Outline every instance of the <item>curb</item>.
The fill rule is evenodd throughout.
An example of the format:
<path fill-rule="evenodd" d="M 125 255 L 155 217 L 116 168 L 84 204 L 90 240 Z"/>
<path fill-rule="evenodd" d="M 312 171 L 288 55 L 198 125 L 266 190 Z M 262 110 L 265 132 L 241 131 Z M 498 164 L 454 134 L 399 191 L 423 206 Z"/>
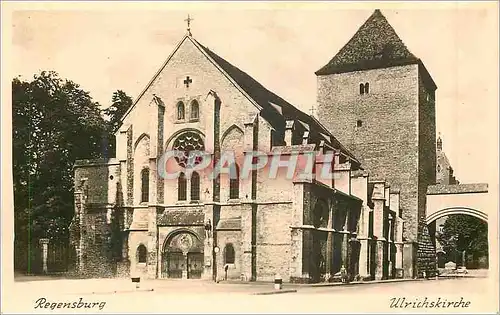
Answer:
<path fill-rule="evenodd" d="M 144 289 L 126 290 L 116 290 L 112 291 L 94 292 L 96 291 L 89 293 L 92 294 L 107 294 L 124 293 L 142 292 L 151 292 L 155 290 L 152 288 L 148 289 Z"/>
<path fill-rule="evenodd" d="M 268 295 L 279 294 L 290 293 L 294 293 L 298 291 L 295 289 L 289 289 L 287 290 L 278 290 L 274 291 L 260 292 L 254 293 L 251 295 Z"/>
<path fill-rule="evenodd" d="M 334 286 L 345 286 L 362 285 L 377 284 L 396 283 L 401 282 L 422 281 L 426 281 L 427 279 L 399 279 L 395 280 L 391 280 L 369 281 L 363 281 L 355 282 L 343 283 L 339 282 L 329 283 L 322 283 L 310 284 L 307 286 L 311 287 L 315 287 Z M 433 279 L 429 279 L 430 280 L 435 280 Z"/>

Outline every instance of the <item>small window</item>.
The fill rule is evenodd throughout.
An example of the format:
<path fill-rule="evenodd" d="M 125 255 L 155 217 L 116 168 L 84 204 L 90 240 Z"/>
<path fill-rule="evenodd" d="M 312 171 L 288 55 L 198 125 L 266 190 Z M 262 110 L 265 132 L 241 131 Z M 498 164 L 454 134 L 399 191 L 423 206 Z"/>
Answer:
<path fill-rule="evenodd" d="M 149 170 L 147 169 L 143 169 L 141 173 L 141 202 L 148 202 L 149 200 Z"/>
<path fill-rule="evenodd" d="M 365 92 L 365 88 L 363 83 L 362 82 L 359 86 L 359 91 L 360 95 L 363 95 Z"/>
<path fill-rule="evenodd" d="M 187 198 L 187 183 L 186 178 L 184 173 L 182 173 L 179 175 L 178 182 L 178 200 L 181 201 L 185 201 Z"/>
<path fill-rule="evenodd" d="M 229 199 L 238 199 L 239 197 L 239 169 L 237 164 L 233 164 L 231 168 L 230 169 L 230 195 Z"/>
<path fill-rule="evenodd" d="M 200 177 L 198 173 L 197 172 L 193 172 L 191 176 L 191 201 L 199 201 L 200 199 Z"/>
<path fill-rule="evenodd" d="M 235 262 L 235 252 L 234 248 L 232 244 L 227 244 L 225 247 L 224 254 L 224 258 L 225 264 L 234 264 Z"/>
<path fill-rule="evenodd" d="M 439 164 L 437 167 L 437 171 L 440 172 L 441 172 L 441 167 Z"/>
<path fill-rule="evenodd" d="M 199 118 L 199 103 L 195 100 L 194 99 L 191 103 L 191 107 L 190 116 L 191 120 L 198 120 Z"/>
<path fill-rule="evenodd" d="M 177 103 L 177 119 L 180 120 L 184 120 L 185 118 L 185 107 L 183 102 L 182 101 Z"/>
<path fill-rule="evenodd" d="M 364 88 L 364 92 L 365 94 L 369 94 L 369 83 L 365 83 Z"/>
<path fill-rule="evenodd" d="M 361 128 L 363 123 L 362 120 L 357 120 L 356 125 L 359 129 L 360 126 Z"/>
<path fill-rule="evenodd" d="M 138 263 L 146 263 L 147 261 L 147 251 L 146 247 L 142 244 L 138 246 L 137 251 L 137 255 Z"/>

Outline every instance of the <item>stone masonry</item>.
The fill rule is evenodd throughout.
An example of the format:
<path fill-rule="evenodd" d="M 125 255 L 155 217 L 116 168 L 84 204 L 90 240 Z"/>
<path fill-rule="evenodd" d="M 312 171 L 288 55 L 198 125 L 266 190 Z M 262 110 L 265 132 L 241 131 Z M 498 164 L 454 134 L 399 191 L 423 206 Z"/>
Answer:
<path fill-rule="evenodd" d="M 97 161 L 82 160 L 75 163 L 75 215 L 71 231 L 73 244 L 77 254 L 77 272 L 85 276 L 128 276 L 148 278 L 204 279 L 222 281 L 228 279 L 272 281 L 277 275 L 290 282 L 319 282 L 338 281 L 343 269 L 349 279 L 387 279 L 412 276 L 431 264 L 424 261 L 432 252 L 427 229 L 422 226 L 427 185 L 434 183 L 435 151 L 434 85 L 424 66 L 409 53 L 380 12 L 376 11 L 361 30 L 318 75 L 319 120 L 305 113 L 264 87 L 247 74 L 201 44 L 189 33 L 183 37 L 161 68 L 122 119 L 122 125 L 116 132 L 117 158 Z M 213 163 L 204 168 L 195 170 L 184 167 L 182 157 L 164 159 L 166 153 L 181 149 L 185 153 L 202 148 L 216 163 L 228 152 L 232 152 L 238 173 L 236 180 L 225 173 L 212 177 Z M 242 171 L 245 160 L 257 164 L 264 160 L 269 161 L 245 175 Z M 296 158 L 301 162 L 290 178 L 285 169 Z M 367 44 L 367 39 L 372 43 L 356 52 L 357 43 Z M 271 161 L 277 157 L 280 167 L 274 171 Z M 365 38 L 369 32 L 374 38 Z"/>

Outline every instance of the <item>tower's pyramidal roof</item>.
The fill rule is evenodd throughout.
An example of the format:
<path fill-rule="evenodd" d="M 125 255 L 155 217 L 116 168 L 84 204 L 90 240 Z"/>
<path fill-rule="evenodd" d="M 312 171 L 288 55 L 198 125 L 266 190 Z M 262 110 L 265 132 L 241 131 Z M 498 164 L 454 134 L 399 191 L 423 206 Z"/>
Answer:
<path fill-rule="evenodd" d="M 317 75 L 321 75 L 354 71 L 417 63 L 419 60 L 408 49 L 384 16 L 378 8 L 373 13 L 346 44 L 326 65 L 316 72 Z"/>

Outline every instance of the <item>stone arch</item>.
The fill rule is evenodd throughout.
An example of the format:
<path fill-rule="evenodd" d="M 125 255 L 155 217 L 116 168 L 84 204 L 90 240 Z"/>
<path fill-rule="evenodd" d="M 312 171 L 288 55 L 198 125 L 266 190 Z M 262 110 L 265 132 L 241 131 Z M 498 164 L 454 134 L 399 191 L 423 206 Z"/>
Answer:
<path fill-rule="evenodd" d="M 139 263 L 146 263 L 147 261 L 147 248 L 144 244 L 140 243 L 137 247 L 136 252 L 136 261 Z"/>
<path fill-rule="evenodd" d="M 142 184 L 141 179 L 142 173 L 144 168 L 149 168 L 150 159 L 150 137 L 144 132 L 136 141 L 134 146 L 133 157 L 133 187 L 134 203 L 139 205 L 142 199 Z"/>
<path fill-rule="evenodd" d="M 426 218 L 426 223 L 429 224 L 442 217 L 457 214 L 463 214 L 472 216 L 480 219 L 484 221 L 488 222 L 488 215 L 484 212 L 476 209 L 464 207 L 450 207 L 448 208 L 444 208 L 433 213 Z"/>
<path fill-rule="evenodd" d="M 149 145 L 150 136 L 148 134 L 144 133 L 140 135 L 137 139 L 134 144 L 134 152 L 136 151 L 137 147 L 142 140 L 147 140 L 147 144 Z"/>
<path fill-rule="evenodd" d="M 191 132 L 199 134 L 201 138 L 205 141 L 205 134 L 201 131 L 197 129 L 193 128 L 184 128 L 175 132 L 166 140 L 164 148 L 167 150 L 167 149 L 171 149 L 175 139 L 180 135 L 186 132 Z"/>
<path fill-rule="evenodd" d="M 204 248 L 203 240 L 196 233 L 189 229 L 185 228 L 181 228 L 173 231 L 168 234 L 162 246 L 162 277 L 169 278 L 180 278 L 185 279 L 202 278 L 204 256 L 203 252 Z"/>
<path fill-rule="evenodd" d="M 239 125 L 234 124 L 229 127 L 229 128 L 225 130 L 221 137 L 221 142 L 222 146 L 224 146 L 226 138 L 229 136 L 234 134 L 235 136 L 242 137 L 244 134 L 243 130 L 238 126 Z"/>
<path fill-rule="evenodd" d="M 162 247 L 162 251 L 168 250 L 169 243 L 170 244 L 171 244 L 175 237 L 179 235 L 180 234 L 188 234 L 193 237 L 193 241 L 200 242 L 202 246 L 201 248 L 203 251 L 203 241 L 199 236 L 199 235 L 190 229 L 186 228 L 179 228 L 169 233 L 165 239 L 165 240 Z"/>

